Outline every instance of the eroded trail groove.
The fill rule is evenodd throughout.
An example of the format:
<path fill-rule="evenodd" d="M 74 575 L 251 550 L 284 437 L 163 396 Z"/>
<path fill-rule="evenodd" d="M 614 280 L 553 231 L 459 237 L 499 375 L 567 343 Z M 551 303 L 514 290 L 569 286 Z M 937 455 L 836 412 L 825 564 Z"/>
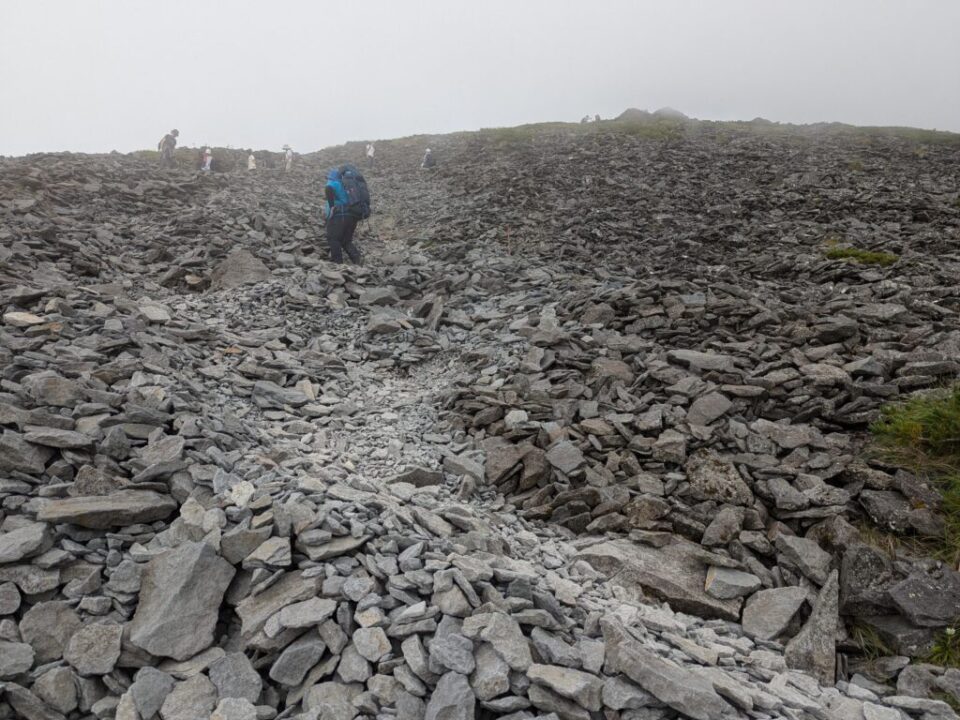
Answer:
<path fill-rule="evenodd" d="M 361 158 L 362 145 L 334 148 L 304 158 L 292 172 L 163 172 L 135 156 L 40 155 L 0 161 L 0 718 L 170 720 L 561 718 L 567 720 L 763 718 L 884 720 L 952 718 L 960 696 L 959 671 L 918 663 L 960 616 L 960 573 L 932 555 L 948 533 L 942 496 L 928 479 L 869 459 L 867 429 L 884 404 L 951 382 L 960 369 L 959 147 L 893 134 L 693 125 L 488 132 L 431 138 L 440 167 L 418 171 L 423 139 L 378 143 L 378 167 L 367 172 L 377 212 L 358 233 L 368 263 L 362 268 L 329 264 L 318 216 L 326 167 Z"/>

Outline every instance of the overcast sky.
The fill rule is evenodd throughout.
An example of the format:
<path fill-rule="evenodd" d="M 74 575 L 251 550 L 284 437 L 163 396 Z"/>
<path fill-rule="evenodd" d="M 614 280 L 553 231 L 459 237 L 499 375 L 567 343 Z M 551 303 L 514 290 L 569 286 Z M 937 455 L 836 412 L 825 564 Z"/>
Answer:
<path fill-rule="evenodd" d="M 553 120 L 576 120 L 588 113 L 612 117 L 628 107 L 674 107 L 696 117 L 715 119 L 767 119 L 798 122 L 833 121 L 878 125 L 904 125 L 960 131 L 960 0 L 470 0 L 229 0 L 0 0 L 0 154 L 14 155 L 38 151 L 124 151 L 153 147 L 165 132 L 177 126 L 182 145 L 212 144 L 275 149 L 286 143 L 303 152 L 354 139 L 381 138 Z"/>

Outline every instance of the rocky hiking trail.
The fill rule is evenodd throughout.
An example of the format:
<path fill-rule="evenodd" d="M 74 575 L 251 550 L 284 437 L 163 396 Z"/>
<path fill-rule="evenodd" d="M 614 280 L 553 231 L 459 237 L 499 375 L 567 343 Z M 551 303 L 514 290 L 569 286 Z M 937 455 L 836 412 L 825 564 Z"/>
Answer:
<path fill-rule="evenodd" d="M 951 719 L 960 697 L 960 671 L 921 662 L 960 616 L 960 573 L 922 550 L 944 544 L 949 519 L 935 484 L 870 456 L 867 429 L 883 405 L 953 381 L 960 369 L 958 146 L 903 136 L 692 123 L 646 128 L 612 124 L 431 137 L 440 167 L 418 172 L 423 137 L 378 143 L 378 167 L 368 174 L 378 213 L 357 233 L 368 261 L 363 268 L 328 264 L 317 210 L 327 166 L 361 157 L 362 144 L 305 156 L 294 172 L 161 173 L 137 156 L 37 155 L 0 162 L 0 717 L 237 720 L 281 718 L 439 720 L 479 717 L 653 720 L 734 718 Z M 894 254 L 886 267 L 830 258 L 826 251 L 851 246 Z"/>

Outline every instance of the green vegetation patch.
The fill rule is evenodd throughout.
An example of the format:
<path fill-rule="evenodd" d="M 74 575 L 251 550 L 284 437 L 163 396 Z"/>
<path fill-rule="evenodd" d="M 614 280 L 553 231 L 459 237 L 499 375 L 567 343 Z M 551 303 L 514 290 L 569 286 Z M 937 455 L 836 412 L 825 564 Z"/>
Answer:
<path fill-rule="evenodd" d="M 905 402 L 882 407 L 880 418 L 871 426 L 871 430 L 879 445 L 893 455 L 893 459 L 913 465 L 919 461 L 925 466 L 940 470 L 943 475 L 960 470 L 960 383 L 949 389 L 928 391 L 916 395 Z"/>
<path fill-rule="evenodd" d="M 960 667 L 960 634 L 957 633 L 955 628 L 948 628 L 939 635 L 934 645 L 925 659 L 929 663 L 942 666 L 955 668 Z"/>
<path fill-rule="evenodd" d="M 826 250 L 825 255 L 827 258 L 837 260 L 850 260 L 861 264 L 874 265 L 885 267 L 894 264 L 899 258 L 896 254 L 879 251 L 872 251 L 850 246 L 848 247 L 831 247 Z"/>
<path fill-rule="evenodd" d="M 938 541 L 923 539 L 923 549 L 928 553 L 954 565 L 960 557 L 960 383 L 950 388 L 927 391 L 916 395 L 904 402 L 888 405 L 882 408 L 880 418 L 870 427 L 874 438 L 874 452 L 886 462 L 902 467 L 935 483 L 942 496 L 940 510 L 945 521 L 944 537 Z"/>

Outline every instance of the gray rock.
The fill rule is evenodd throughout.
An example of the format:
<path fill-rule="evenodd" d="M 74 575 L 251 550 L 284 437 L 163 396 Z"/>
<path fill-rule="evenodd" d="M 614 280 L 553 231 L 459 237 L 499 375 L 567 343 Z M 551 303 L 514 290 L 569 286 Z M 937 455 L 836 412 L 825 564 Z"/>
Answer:
<path fill-rule="evenodd" d="M 72 671 L 66 667 L 56 667 L 50 669 L 37 678 L 31 689 L 38 698 L 58 712 L 67 714 L 78 708 L 78 694 L 76 680 Z"/>
<path fill-rule="evenodd" d="M 420 698 L 408 692 L 400 692 L 396 701 L 397 720 L 424 720 L 426 706 Z"/>
<path fill-rule="evenodd" d="M 864 720 L 903 720 L 903 716 L 901 712 L 894 708 L 886 707 L 869 702 L 865 702 L 863 706 L 862 711 Z"/>
<path fill-rule="evenodd" d="M 706 573 L 705 591 L 711 596 L 720 599 L 730 599 L 747 596 L 759 589 L 761 585 L 760 579 L 753 574 L 729 568 L 711 566 Z"/>
<path fill-rule="evenodd" d="M 237 288 L 249 284 L 254 284 L 268 280 L 271 275 L 269 268 L 261 261 L 244 248 L 240 247 L 232 250 L 225 259 L 220 262 L 211 273 L 210 280 L 210 287 L 214 290 L 221 290 Z"/>
<path fill-rule="evenodd" d="M 301 683 L 309 670 L 320 661 L 326 646 L 320 637 L 308 632 L 286 647 L 270 668 L 269 677 L 276 682 L 288 686 L 293 686 Z"/>
<path fill-rule="evenodd" d="M 53 454 L 53 450 L 26 442 L 22 435 L 5 429 L 0 436 L 0 471 L 9 472 L 19 472 L 36 475 L 43 473 L 47 462 Z"/>
<path fill-rule="evenodd" d="M 174 689 L 174 679 L 168 674 L 151 667 L 144 667 L 138 671 L 133 682 L 128 691 L 141 718 L 151 718 L 160 710 L 167 696 Z"/>
<path fill-rule="evenodd" d="M 425 712 L 425 720 L 473 720 L 476 699 L 465 676 L 454 672 L 448 672 L 441 677 L 429 699 Z"/>
<path fill-rule="evenodd" d="M 270 381 L 260 380 L 255 383 L 251 396 L 254 402 L 261 408 L 272 408 L 281 409 L 285 406 L 300 407 L 309 402 L 309 398 L 300 390 L 292 388 L 284 388 Z"/>
<path fill-rule="evenodd" d="M 551 465 L 567 475 L 573 473 L 581 467 L 585 461 L 583 454 L 577 447 L 567 440 L 563 440 L 556 443 L 549 448 L 546 455 L 546 459 Z"/>
<path fill-rule="evenodd" d="M 781 533 L 776 536 L 775 542 L 777 549 L 806 576 L 819 585 L 824 584 L 830 571 L 833 558 L 830 554 L 822 550 L 814 540 Z"/>
<path fill-rule="evenodd" d="M 707 426 L 727 413 L 733 405 L 731 401 L 720 392 L 711 392 L 694 401 L 687 413 L 686 420 L 692 425 Z"/>
<path fill-rule="evenodd" d="M 262 688 L 262 681 L 260 675 L 253 667 L 250 661 L 243 653 L 232 652 L 213 662 L 209 669 L 208 674 L 211 681 L 217 689 L 218 697 L 221 700 L 228 698 L 243 698 L 254 704 L 258 699 Z"/>
<path fill-rule="evenodd" d="M 647 707 L 657 702 L 651 694 L 620 676 L 606 678 L 603 684 L 602 695 L 602 701 L 604 706 L 613 710 L 636 709 Z"/>
<path fill-rule="evenodd" d="M 608 615 L 601 623 L 606 646 L 608 668 L 614 672 L 621 672 L 643 689 L 671 708 L 696 720 L 715 720 L 726 715 L 735 715 L 731 706 L 716 693 L 711 684 L 689 670 L 668 662 L 644 647 L 630 636 L 619 621 Z"/>
<path fill-rule="evenodd" d="M 5 699 L 14 712 L 13 717 L 18 719 L 23 718 L 27 720 L 64 720 L 64 716 L 47 706 L 34 694 L 22 686 L 12 682 L 7 682 L 4 687 L 5 693 Z"/>
<path fill-rule="evenodd" d="M 685 465 L 691 496 L 698 500 L 709 500 L 736 505 L 749 506 L 753 504 L 753 493 L 734 466 L 711 450 L 701 449 L 692 455 Z"/>
<path fill-rule="evenodd" d="M 38 445 L 61 449 L 83 449 L 93 445 L 93 438 L 83 433 L 55 428 L 38 428 L 27 431 L 23 436 L 25 441 Z"/>
<path fill-rule="evenodd" d="M 19 628 L 23 641 L 31 645 L 36 653 L 36 662 L 45 663 L 61 658 L 65 647 L 70 638 L 82 625 L 79 615 L 65 602 L 51 601 L 36 604 L 24 613 Z"/>
<path fill-rule="evenodd" d="M 666 354 L 669 361 L 700 371 L 706 370 L 719 371 L 734 371 L 734 359 L 730 356 L 685 349 L 673 349 Z"/>
<path fill-rule="evenodd" d="M 656 461 L 675 464 L 679 465 L 685 462 L 687 458 L 687 436 L 675 430 L 668 428 L 662 432 L 652 446 L 652 458 Z"/>
<path fill-rule="evenodd" d="M 743 509 L 728 505 L 720 509 L 716 516 L 707 527 L 700 541 L 701 544 L 707 547 L 722 546 L 737 538 L 741 530 L 743 519 Z"/>
<path fill-rule="evenodd" d="M 529 687 L 527 694 L 530 702 L 548 717 L 557 717 L 563 720 L 590 720 L 591 716 L 589 712 L 572 701 L 541 685 L 535 684 Z"/>
<path fill-rule="evenodd" d="M 339 682 L 324 682 L 313 686 L 307 693 L 304 704 L 306 710 L 321 710 L 320 716 L 325 720 L 353 720 L 359 713 L 353 702 L 362 693 L 362 688 L 355 685 L 350 685 Z"/>
<path fill-rule="evenodd" d="M 236 605 L 236 612 L 242 622 L 241 633 L 246 638 L 251 638 L 264 627 L 268 619 L 288 605 L 315 597 L 320 583 L 316 578 L 305 578 L 301 572 L 287 572 L 262 592 L 245 598 Z"/>
<path fill-rule="evenodd" d="M 855 615 L 880 615 L 889 614 L 894 611 L 887 590 L 893 579 L 891 562 L 886 554 L 873 547 L 863 544 L 857 544 L 848 548 L 842 558 L 840 573 L 840 609 L 842 614 Z"/>
<path fill-rule="evenodd" d="M 262 543 L 247 556 L 241 566 L 246 569 L 257 568 L 280 568 L 289 566 L 292 562 L 290 539 L 285 537 L 271 537 Z"/>
<path fill-rule="evenodd" d="M 490 644 L 512 669 L 524 673 L 532 662 L 532 658 L 528 643 L 521 630 L 519 623 L 511 617 L 502 613 L 484 613 L 468 617 L 463 624 L 463 634 L 470 639 L 484 641 Z"/>
<path fill-rule="evenodd" d="M 224 594 L 235 573 L 234 567 L 219 557 L 207 543 L 188 542 L 161 554 L 149 562 L 142 578 L 139 604 L 130 626 L 130 636 L 132 643 L 156 656 L 184 660 L 209 647 L 213 640 L 213 633 Z"/>
<path fill-rule="evenodd" d="M 32 523 L 25 526 L 0 535 L 0 564 L 13 563 L 40 553 L 49 548 L 52 543 L 52 539 L 46 525 L 42 523 Z"/>
<path fill-rule="evenodd" d="M 870 490 L 862 490 L 859 496 L 859 501 L 870 517 L 876 524 L 894 532 L 904 532 L 910 528 L 910 515 L 914 508 L 906 497 L 897 491 Z"/>
<path fill-rule="evenodd" d="M 284 628 L 305 628 L 320 625 L 336 612 L 337 604 L 334 600 L 320 598 L 312 598 L 305 601 L 291 604 L 280 610 L 279 619 L 280 626 Z"/>
<path fill-rule="evenodd" d="M 472 641 L 460 634 L 455 632 L 435 637 L 430 643 L 429 648 L 430 660 L 440 665 L 443 671 L 450 670 L 467 676 L 475 670 L 475 664 Z"/>
<path fill-rule="evenodd" d="M 210 720 L 258 720 L 258 715 L 256 707 L 247 699 L 231 697 L 220 700 L 214 711 L 210 716 Z"/>
<path fill-rule="evenodd" d="M 545 663 L 577 668 L 581 666 L 581 656 L 577 649 L 569 644 L 559 637 L 538 627 L 534 627 L 531 632 L 530 639 L 539 656 Z"/>
<path fill-rule="evenodd" d="M 765 640 L 774 640 L 787 631 L 807 597 L 807 591 L 800 587 L 784 587 L 758 591 L 748 599 L 743 611 L 742 628 L 749 637 Z"/>
<path fill-rule="evenodd" d="M 54 523 L 69 523 L 92 529 L 104 529 L 163 520 L 177 510 L 177 503 L 170 496 L 147 490 L 122 490 L 103 496 L 90 496 L 69 498 L 49 501 L 39 511 L 38 520 Z"/>
<path fill-rule="evenodd" d="M 252 529 L 241 526 L 237 526 L 224 533 L 221 539 L 221 555 L 229 562 L 235 565 L 239 563 L 271 536 L 271 527 Z"/>
<path fill-rule="evenodd" d="M 84 625 L 73 633 L 64 652 L 64 659 L 72 665 L 81 676 L 105 675 L 111 672 L 119 659 L 121 651 L 121 639 L 124 626 L 114 623 Z"/>
<path fill-rule="evenodd" d="M 578 670 L 552 665 L 533 664 L 528 669 L 527 676 L 534 682 L 549 688 L 558 694 L 574 701 L 580 706 L 588 710 L 597 711 L 601 709 L 601 694 L 603 683 L 598 677 Z"/>
<path fill-rule="evenodd" d="M 382 628 L 378 627 L 358 628 L 353 634 L 352 638 L 357 651 L 364 658 L 372 662 L 378 662 L 391 652 L 391 646 L 390 641 Z"/>
<path fill-rule="evenodd" d="M 491 645 L 487 643 L 480 643 L 474 655 L 475 669 L 468 680 L 477 698 L 482 701 L 490 700 L 505 693 L 510 689 L 509 674 L 510 668 Z"/>
<path fill-rule="evenodd" d="M 355 644 L 351 643 L 344 650 L 341 656 L 337 671 L 342 679 L 346 682 L 351 683 L 362 683 L 367 681 L 373 674 L 369 661 L 360 654 Z"/>
<path fill-rule="evenodd" d="M 174 689 L 167 695 L 161 707 L 160 714 L 162 720 L 208 720 L 217 702 L 217 689 L 204 674 L 197 674 L 175 685 Z"/>
<path fill-rule="evenodd" d="M 10 679 L 29 670 L 33 666 L 35 655 L 34 649 L 28 644 L 0 640 L 0 679 Z"/>
<path fill-rule="evenodd" d="M 935 575 L 916 571 L 901 581 L 889 587 L 887 591 L 890 599 L 897 610 L 915 625 L 923 627 L 944 627 L 955 622 L 960 615 L 960 574 L 947 567 L 941 567 Z"/>
<path fill-rule="evenodd" d="M 0 616 L 7 615 L 11 615 L 19 609 L 21 601 L 20 593 L 16 586 L 11 582 L 0 583 Z"/>
<path fill-rule="evenodd" d="M 791 485 L 787 480 L 779 477 L 774 477 L 767 480 L 767 485 L 770 492 L 773 496 L 776 507 L 781 510 L 790 511 L 794 511 L 801 510 L 809 506 L 810 502 L 809 498 Z"/>
<path fill-rule="evenodd" d="M 22 383 L 30 395 L 38 405 L 45 405 L 70 408 L 84 398 L 84 390 L 76 383 L 52 372 L 47 371 L 29 375 L 23 379 Z"/>
<path fill-rule="evenodd" d="M 704 617 L 717 618 L 739 621 L 742 599 L 723 600 L 715 598 L 704 591 L 704 579 L 709 565 L 729 563 L 728 559 L 715 555 L 692 543 L 673 537 L 663 547 L 657 548 L 622 540 L 606 542 L 588 547 L 575 557 L 579 560 L 583 560 L 608 577 L 610 582 L 626 589 L 638 598 L 650 594 L 669 602 L 672 608 Z"/>
<path fill-rule="evenodd" d="M 818 596 L 809 619 L 799 633 L 787 644 L 784 657 L 789 667 L 809 672 L 819 679 L 824 685 L 832 685 L 836 679 L 836 651 L 835 646 L 839 614 L 838 572 L 832 571 Z"/>
<path fill-rule="evenodd" d="M 408 469 L 388 481 L 391 483 L 408 483 L 416 487 L 426 487 L 441 484 L 443 483 L 443 472 L 432 470 L 424 467 L 416 466 Z"/>

